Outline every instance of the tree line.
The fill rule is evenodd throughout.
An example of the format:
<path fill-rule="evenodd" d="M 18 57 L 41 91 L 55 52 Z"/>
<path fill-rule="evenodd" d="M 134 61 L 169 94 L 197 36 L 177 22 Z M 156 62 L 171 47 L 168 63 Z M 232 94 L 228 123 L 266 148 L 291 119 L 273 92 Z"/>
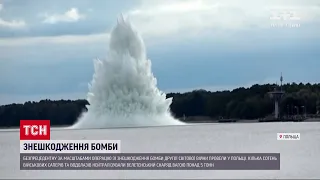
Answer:
<path fill-rule="evenodd" d="M 248 88 L 241 87 L 230 91 L 222 91 L 212 92 L 200 89 L 184 93 L 168 93 L 166 98 L 173 97 L 173 101 L 170 107 L 172 113 L 176 118 L 193 117 L 209 117 L 213 119 L 227 119 L 231 118 L 238 119 L 253 119 L 262 118 L 271 115 L 274 110 L 274 103 L 268 93 L 276 88 L 276 84 L 268 84 L 260 85 L 256 84 Z M 60 125 L 62 126 L 74 124 L 81 113 L 87 110 L 86 105 L 90 104 L 85 100 L 50 100 L 46 99 L 38 102 L 26 102 L 22 104 L 10 104 L 0 106 L 0 127 L 18 127 L 20 119 L 50 119 L 52 125 Z M 282 115 L 308 114 L 319 114 L 320 108 L 320 83 L 316 84 L 291 83 L 289 84 L 284 84 L 282 88 L 286 93 L 282 98 L 280 104 L 280 110 Z"/>

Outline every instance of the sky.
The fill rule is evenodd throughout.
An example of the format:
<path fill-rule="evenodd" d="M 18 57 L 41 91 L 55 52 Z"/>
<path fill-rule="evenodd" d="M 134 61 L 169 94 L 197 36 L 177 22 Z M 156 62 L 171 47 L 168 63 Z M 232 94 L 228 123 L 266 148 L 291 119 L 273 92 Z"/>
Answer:
<path fill-rule="evenodd" d="M 200 0 L 60 0 L 30 0 L 26 1 L 16 0 L 0 0 L 0 104 L 17 103 L 28 101 L 38 101 L 42 99 L 84 99 L 88 90 L 88 83 L 92 80 L 93 70 L 93 59 L 106 57 L 110 32 L 117 21 L 117 17 L 121 14 L 128 18 L 142 36 L 146 44 L 148 57 L 152 63 L 152 69 L 157 80 L 159 89 L 165 92 L 183 92 L 198 89 L 205 89 L 213 91 L 236 88 L 240 86 L 246 87 L 254 84 L 279 83 L 280 74 L 283 74 L 284 82 L 308 82 L 315 83 L 319 82 L 320 58 L 320 2 L 316 0 Z"/>

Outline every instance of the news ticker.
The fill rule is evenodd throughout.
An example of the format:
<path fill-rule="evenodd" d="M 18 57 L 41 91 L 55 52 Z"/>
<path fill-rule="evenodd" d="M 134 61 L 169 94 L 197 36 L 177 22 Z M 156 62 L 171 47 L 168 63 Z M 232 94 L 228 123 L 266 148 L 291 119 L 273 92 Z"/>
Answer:
<path fill-rule="evenodd" d="M 48 153 L 54 154 L 55 153 L 64 153 L 69 154 L 69 153 L 73 154 L 78 153 L 120 153 L 121 151 L 121 145 L 120 140 L 23 140 L 21 141 L 20 142 L 20 153 L 30 153 L 34 154 L 41 153 L 41 154 Z"/>
<path fill-rule="evenodd" d="M 280 170 L 280 153 L 121 153 L 121 140 L 35 140 L 25 140 L 20 142 L 20 169 L 23 170 Z"/>
<path fill-rule="evenodd" d="M 280 153 L 112 153 L 108 154 L 108 153 L 59 153 L 61 154 L 53 153 L 20 153 L 20 170 L 280 170 Z"/>
<path fill-rule="evenodd" d="M 280 153 L 187 153 L 121 153 L 121 144 L 120 140 L 51 140 L 50 135 L 50 120 L 20 120 L 20 169 L 23 170 L 280 170 Z M 300 133 L 277 133 L 277 140 L 300 140 Z"/>

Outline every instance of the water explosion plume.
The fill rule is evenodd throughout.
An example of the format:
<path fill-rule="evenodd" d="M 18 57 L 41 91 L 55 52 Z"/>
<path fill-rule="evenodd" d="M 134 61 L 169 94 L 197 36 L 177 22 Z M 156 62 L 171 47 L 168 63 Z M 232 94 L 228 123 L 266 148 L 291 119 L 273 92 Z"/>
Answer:
<path fill-rule="evenodd" d="M 145 46 L 143 41 L 139 34 L 134 29 L 130 23 L 121 16 L 111 34 L 108 54 L 106 60 L 95 60 L 94 65 L 95 71 L 92 82 L 89 85 L 89 91 L 87 100 L 90 104 L 87 112 L 83 113 L 76 123 L 72 128 L 97 128 L 120 127 L 146 126 L 179 125 L 184 123 L 177 120 L 172 117 L 169 109 L 172 102 L 172 98 L 166 99 L 166 95 L 157 88 L 157 80 L 153 75 L 151 69 L 151 61 L 147 59 Z"/>

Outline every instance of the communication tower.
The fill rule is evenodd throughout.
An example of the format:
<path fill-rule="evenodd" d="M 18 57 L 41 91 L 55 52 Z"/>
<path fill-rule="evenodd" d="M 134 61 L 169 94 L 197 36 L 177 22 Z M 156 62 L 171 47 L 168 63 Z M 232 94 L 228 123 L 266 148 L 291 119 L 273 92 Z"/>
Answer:
<path fill-rule="evenodd" d="M 274 118 L 276 119 L 280 119 L 279 104 L 279 103 L 281 99 L 285 93 L 282 88 L 283 77 L 281 72 L 280 83 L 281 81 L 280 85 L 280 89 L 277 85 L 274 89 L 274 91 L 270 92 L 269 91 L 270 99 L 271 97 L 274 101 Z"/>

